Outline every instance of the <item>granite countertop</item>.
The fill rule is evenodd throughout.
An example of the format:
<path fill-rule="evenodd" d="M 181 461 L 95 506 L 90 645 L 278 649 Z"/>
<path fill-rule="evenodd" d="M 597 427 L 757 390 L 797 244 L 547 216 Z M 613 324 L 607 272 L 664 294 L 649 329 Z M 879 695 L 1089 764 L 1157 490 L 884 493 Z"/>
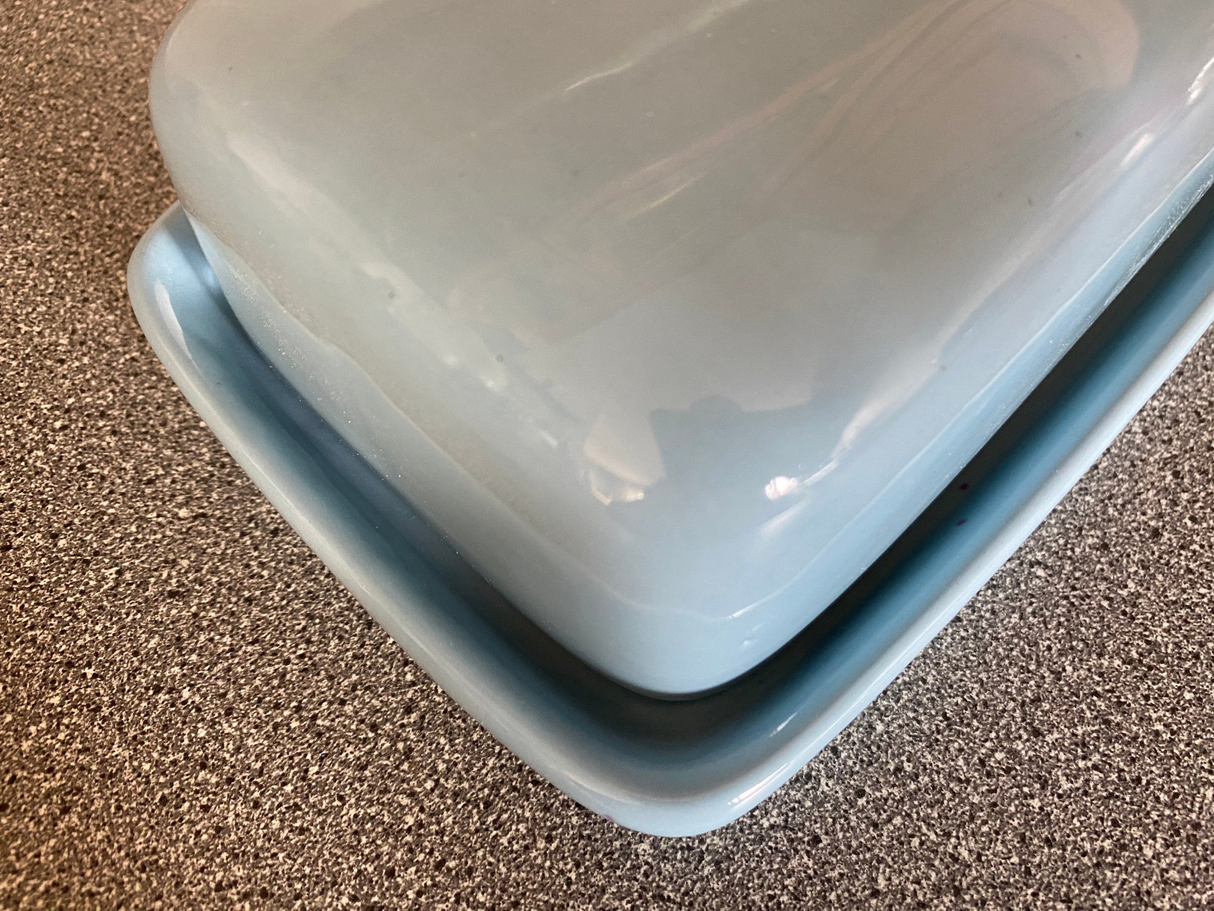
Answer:
<path fill-rule="evenodd" d="M 641 908 L 1195 906 L 1214 903 L 1214 623 L 1208 601 L 1214 580 L 1214 343 L 1205 339 L 1120 439 L 1006 567 L 869 710 L 775 797 L 736 824 L 697 839 L 666 840 L 633 834 L 583 810 L 526 768 L 444 695 L 366 615 L 269 506 L 186 404 L 144 341 L 126 299 L 123 269 L 137 238 L 174 197 L 152 141 L 145 100 L 150 59 L 180 0 L 9 0 L 0 7 L 0 659 L 0 907 L 206 907 Z"/>

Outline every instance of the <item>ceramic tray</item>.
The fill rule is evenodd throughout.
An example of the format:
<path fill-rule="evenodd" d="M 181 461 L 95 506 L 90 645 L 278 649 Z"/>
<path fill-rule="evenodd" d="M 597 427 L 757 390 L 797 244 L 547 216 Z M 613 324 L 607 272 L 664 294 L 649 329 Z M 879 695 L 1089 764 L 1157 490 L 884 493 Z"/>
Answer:
<path fill-rule="evenodd" d="M 445 690 L 522 759 L 581 804 L 630 828 L 661 835 L 692 835 L 723 825 L 754 807 L 793 775 L 874 698 L 999 567 L 1095 460 L 1181 359 L 1214 318 L 1214 204 L 1205 198 L 1001 430 L 879 562 L 790 643 L 755 670 L 710 695 L 682 701 L 657 700 L 616 684 L 573 657 L 503 599 L 427 526 L 394 489 L 342 440 L 272 368 L 235 319 L 180 207 L 170 208 L 145 236 L 130 262 L 129 285 L 135 312 L 153 347 L 189 400 L 277 509 L 368 610 Z"/>

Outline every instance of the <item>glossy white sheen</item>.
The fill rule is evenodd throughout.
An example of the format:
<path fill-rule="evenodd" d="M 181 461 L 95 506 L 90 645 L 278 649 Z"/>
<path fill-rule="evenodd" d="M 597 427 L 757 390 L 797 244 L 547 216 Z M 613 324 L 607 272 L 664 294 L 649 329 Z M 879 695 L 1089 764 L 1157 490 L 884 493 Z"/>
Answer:
<path fill-rule="evenodd" d="M 765 0 L 566 2 L 509 0 L 195 0 L 164 42 L 151 83 L 156 132 L 175 183 L 243 325 L 280 371 L 515 604 L 586 661 L 634 687 L 665 693 L 695 692 L 733 679 L 780 647 L 853 581 L 959 470 L 1098 313 L 1210 181 L 1214 128 L 1214 5 L 1207 0 Z"/>

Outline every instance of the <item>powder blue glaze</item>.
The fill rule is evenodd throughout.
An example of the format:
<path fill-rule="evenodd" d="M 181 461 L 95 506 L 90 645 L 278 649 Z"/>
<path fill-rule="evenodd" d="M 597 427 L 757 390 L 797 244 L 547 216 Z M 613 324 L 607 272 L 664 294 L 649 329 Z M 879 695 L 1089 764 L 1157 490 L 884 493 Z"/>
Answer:
<path fill-rule="evenodd" d="M 859 712 L 961 607 L 1072 486 L 1214 320 L 1214 225 L 1204 225 L 1185 258 L 1162 275 L 1120 328 L 1081 360 L 1081 369 L 1057 381 L 1061 397 L 1027 423 L 1027 431 L 985 466 L 973 462 L 974 480 L 923 534 L 921 543 L 868 591 L 841 602 L 756 672 L 708 697 L 685 701 L 654 700 L 614 683 L 584 666 L 507 604 L 433 535 L 402 498 L 319 417 L 265 360 L 230 311 L 179 206 L 172 207 L 148 233 L 134 252 L 127 279 L 135 312 L 153 347 L 187 397 L 268 498 L 369 611 L 444 689 L 520 757 L 580 803 L 629 827 L 659 835 L 689 835 L 715 828 L 745 813 L 787 780 Z"/>
<path fill-rule="evenodd" d="M 603 672 L 642 690 L 678 695 L 718 686 L 766 659 L 826 607 L 889 546 L 1046 374 L 1214 176 L 1214 5 L 1207 0 L 814 0 L 628 0 L 580 5 L 527 0 L 195 0 L 165 40 L 150 84 L 156 133 L 174 181 L 240 321 L 289 383 L 502 592 L 555 639 Z"/>

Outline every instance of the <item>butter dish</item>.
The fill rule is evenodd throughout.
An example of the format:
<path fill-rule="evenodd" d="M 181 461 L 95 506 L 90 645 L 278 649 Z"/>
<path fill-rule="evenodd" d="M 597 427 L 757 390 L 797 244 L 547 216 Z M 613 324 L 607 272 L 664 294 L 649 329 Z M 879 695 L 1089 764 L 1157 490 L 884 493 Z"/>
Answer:
<path fill-rule="evenodd" d="M 1207 326 L 1213 262 L 1205 194 L 1214 176 L 1214 6 L 1137 0 L 917 0 L 909 4 L 723 0 L 568 6 L 544 1 L 193 0 L 164 40 L 150 81 L 155 132 L 181 201 L 148 235 L 131 263 L 131 299 L 154 348 L 200 413 L 307 542 L 438 682 L 518 754 L 582 803 L 633 827 L 671 835 L 702 831 L 739 815 L 788 778 L 890 680 L 1040 521 Z"/>

